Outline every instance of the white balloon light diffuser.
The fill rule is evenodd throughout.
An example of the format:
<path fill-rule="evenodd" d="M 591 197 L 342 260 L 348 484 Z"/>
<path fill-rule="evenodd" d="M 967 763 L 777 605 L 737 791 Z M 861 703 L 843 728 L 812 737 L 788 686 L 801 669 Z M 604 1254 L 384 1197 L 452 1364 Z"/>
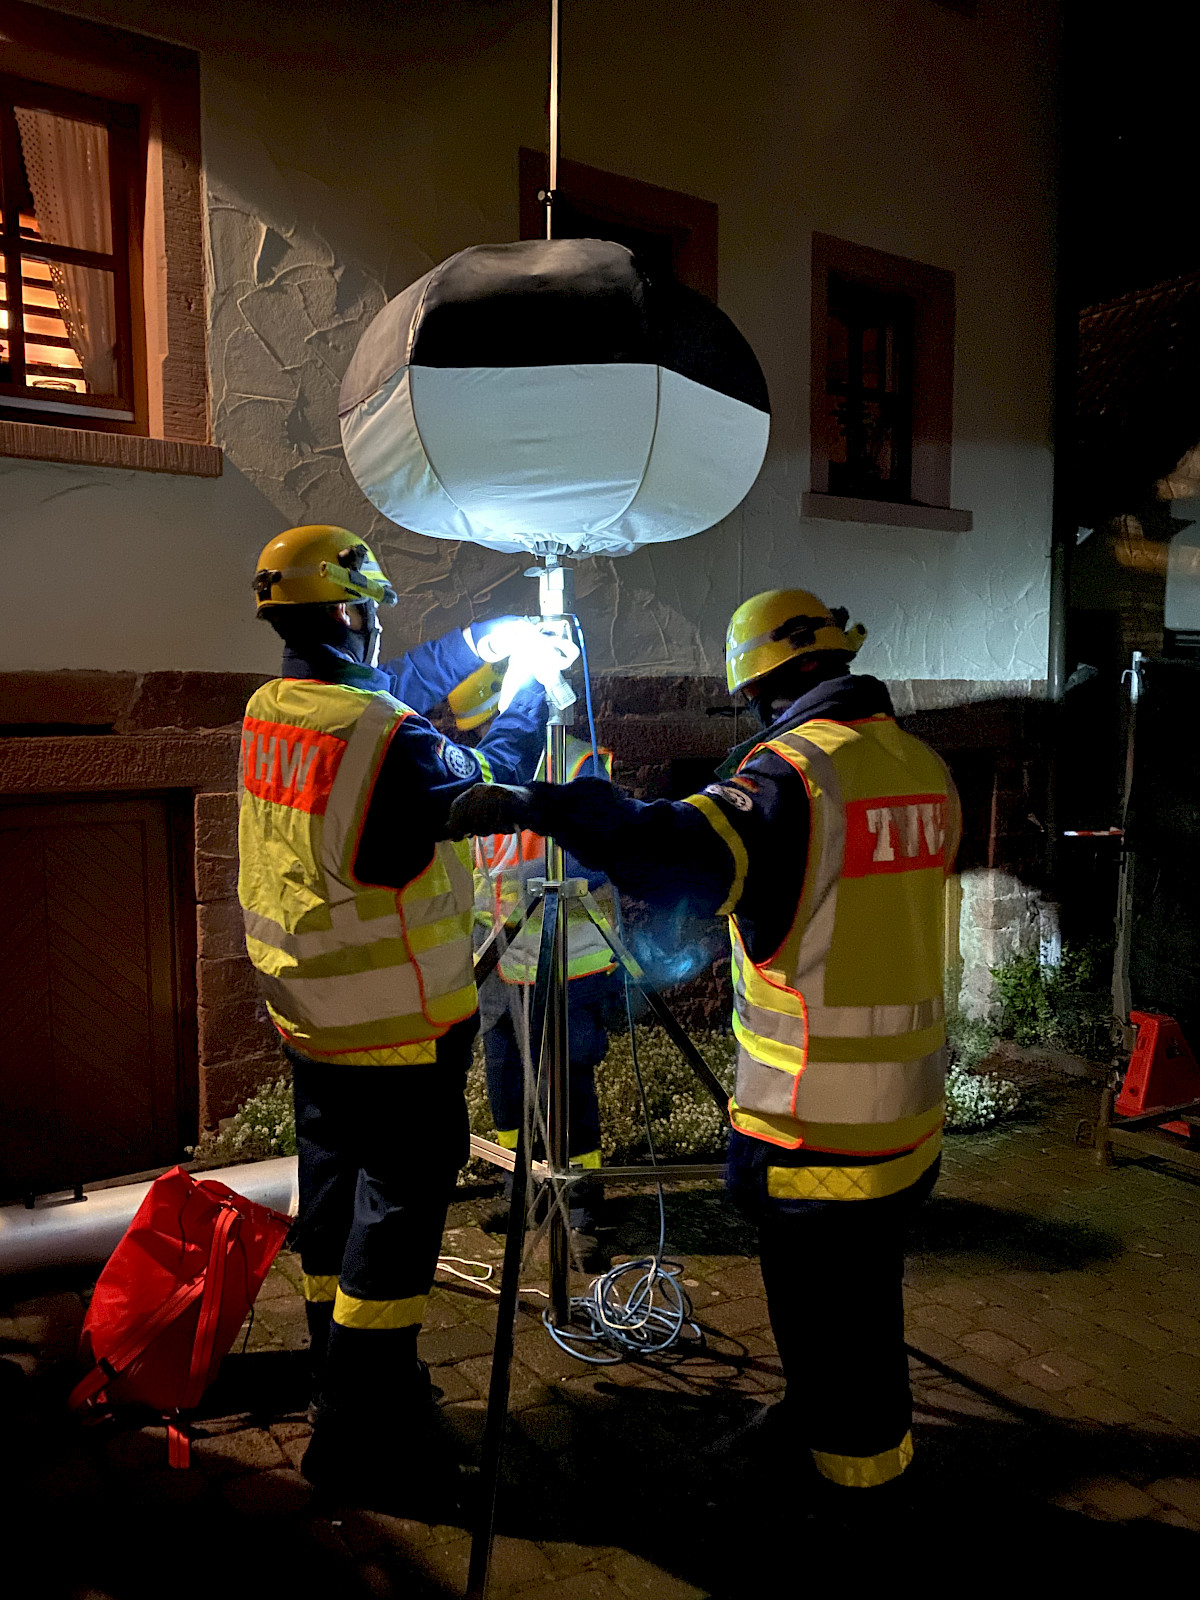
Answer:
<path fill-rule="evenodd" d="M 365 331 L 341 386 L 342 443 L 352 474 L 371 503 L 392 521 L 424 535 L 472 542 L 502 552 L 617 555 L 699 533 L 728 515 L 750 490 L 763 461 L 770 427 L 766 384 L 753 351 L 729 318 L 697 292 L 647 276 L 627 247 L 599 240 L 549 239 L 470 247 L 449 258 L 389 302 Z"/>

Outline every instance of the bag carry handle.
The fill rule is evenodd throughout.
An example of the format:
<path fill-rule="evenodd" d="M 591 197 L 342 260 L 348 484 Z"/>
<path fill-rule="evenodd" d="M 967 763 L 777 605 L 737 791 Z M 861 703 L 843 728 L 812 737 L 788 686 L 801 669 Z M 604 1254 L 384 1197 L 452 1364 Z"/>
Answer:
<path fill-rule="evenodd" d="M 148 1317 L 134 1329 L 75 1386 L 68 1399 L 70 1409 L 77 1410 L 102 1396 L 107 1387 L 134 1363 L 166 1327 L 176 1320 L 200 1297 L 204 1296 L 194 1342 L 185 1402 L 195 1406 L 202 1394 L 215 1340 L 225 1273 L 225 1255 L 230 1243 L 229 1235 L 239 1215 L 233 1206 L 222 1202 L 220 1215 L 215 1225 L 209 1260 L 205 1269 L 192 1280 L 180 1286 Z M 215 1276 L 217 1296 L 207 1291 Z M 195 1399 L 190 1398 L 199 1376 L 201 1381 Z"/>

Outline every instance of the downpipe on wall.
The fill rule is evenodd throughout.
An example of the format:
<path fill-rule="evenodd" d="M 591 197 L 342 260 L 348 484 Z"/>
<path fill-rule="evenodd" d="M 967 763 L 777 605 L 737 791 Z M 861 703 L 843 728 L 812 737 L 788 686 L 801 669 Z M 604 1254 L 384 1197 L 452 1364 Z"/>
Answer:
<path fill-rule="evenodd" d="M 20 1203 L 0 1207 L 0 1277 L 30 1274 L 52 1268 L 102 1266 L 115 1248 L 151 1187 L 150 1181 L 88 1190 L 81 1201 L 66 1193 L 40 1198 L 31 1209 Z M 293 1216 L 298 1210 L 297 1160 L 293 1155 L 196 1173 L 197 1182 L 213 1178 L 248 1200 Z"/>

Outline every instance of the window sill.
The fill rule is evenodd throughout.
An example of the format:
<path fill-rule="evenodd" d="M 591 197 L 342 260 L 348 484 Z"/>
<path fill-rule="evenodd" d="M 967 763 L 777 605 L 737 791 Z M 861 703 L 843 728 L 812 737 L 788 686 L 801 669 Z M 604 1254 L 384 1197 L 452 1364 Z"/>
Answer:
<path fill-rule="evenodd" d="M 856 498 L 805 491 L 801 498 L 801 515 L 809 518 L 954 533 L 969 532 L 973 526 L 973 513 L 969 510 L 926 506 Z"/>
<path fill-rule="evenodd" d="M 216 478 L 222 475 L 223 455 L 219 447 L 190 441 L 153 438 L 0 420 L 0 457 L 91 466 L 98 466 L 199 477 Z"/>

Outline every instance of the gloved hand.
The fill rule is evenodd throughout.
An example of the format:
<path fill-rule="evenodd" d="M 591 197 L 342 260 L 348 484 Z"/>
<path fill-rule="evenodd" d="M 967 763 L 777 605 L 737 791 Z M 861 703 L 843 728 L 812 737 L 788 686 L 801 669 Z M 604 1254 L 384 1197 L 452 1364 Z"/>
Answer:
<path fill-rule="evenodd" d="M 536 680 L 542 684 L 553 704 L 561 710 L 574 703 L 576 697 L 562 675 L 579 656 L 579 649 L 573 642 L 551 628 L 538 627 L 515 643 L 498 699 L 498 711 L 503 713 L 519 690 Z"/>
<path fill-rule="evenodd" d="M 450 807 L 447 824 L 447 837 L 454 839 L 500 833 L 513 833 L 525 827 L 532 808 L 532 792 L 526 787 L 480 782 L 459 795 Z"/>
<path fill-rule="evenodd" d="M 463 635 L 468 645 L 483 662 L 496 662 L 510 657 L 537 632 L 537 620 L 522 616 L 502 616 L 488 620 L 474 623 L 463 629 Z"/>

